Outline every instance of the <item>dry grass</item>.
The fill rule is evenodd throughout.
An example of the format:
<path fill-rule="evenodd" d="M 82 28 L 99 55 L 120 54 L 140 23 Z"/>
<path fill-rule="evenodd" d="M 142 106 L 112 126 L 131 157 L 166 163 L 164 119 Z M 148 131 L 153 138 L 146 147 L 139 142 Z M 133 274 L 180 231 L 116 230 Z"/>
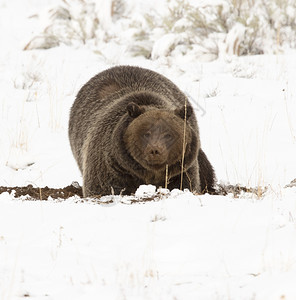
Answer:
<path fill-rule="evenodd" d="M 256 0 L 225 0 L 223 5 L 218 3 L 194 6 L 187 1 L 175 0 L 167 0 L 167 14 L 161 16 L 156 8 L 152 8 L 149 13 L 143 16 L 145 20 L 143 24 L 137 20 L 125 15 L 133 7 L 128 7 L 128 4 L 121 0 L 113 0 L 101 7 L 94 1 L 82 1 L 69 0 L 63 2 L 61 6 L 51 9 L 48 13 L 49 24 L 37 35 L 28 42 L 24 49 L 28 50 L 35 49 L 47 49 L 63 44 L 70 45 L 80 43 L 85 44 L 91 40 L 101 45 L 103 29 L 106 41 L 113 39 L 121 39 L 120 34 L 114 33 L 110 34 L 110 27 L 115 23 L 127 19 L 129 20 L 128 28 L 136 30 L 128 50 L 134 56 L 143 56 L 150 59 L 154 44 L 161 36 L 155 33 L 161 29 L 163 34 L 172 33 L 183 38 L 171 47 L 169 55 L 177 48 L 181 46 L 183 55 L 191 51 L 194 46 L 200 56 L 209 56 L 211 60 L 223 55 L 223 51 L 230 55 L 261 54 L 267 52 L 281 53 L 283 46 L 295 47 L 296 31 L 295 15 L 296 11 L 296 4 L 294 0 L 280 0 L 276 1 Z M 221 49 L 221 44 L 225 44 L 225 50 Z M 238 27 L 244 30 L 234 30 Z M 266 43 L 272 46 L 266 48 Z"/>
<path fill-rule="evenodd" d="M 165 189 L 167 189 L 169 181 L 168 174 L 168 166 L 166 163 L 165 181 Z"/>
<path fill-rule="evenodd" d="M 182 190 L 183 185 L 184 167 L 185 152 L 186 148 L 186 134 L 187 116 L 187 101 L 185 98 L 184 111 L 184 119 L 183 136 L 182 154 L 181 167 L 181 171 L 180 186 L 180 190 Z"/>

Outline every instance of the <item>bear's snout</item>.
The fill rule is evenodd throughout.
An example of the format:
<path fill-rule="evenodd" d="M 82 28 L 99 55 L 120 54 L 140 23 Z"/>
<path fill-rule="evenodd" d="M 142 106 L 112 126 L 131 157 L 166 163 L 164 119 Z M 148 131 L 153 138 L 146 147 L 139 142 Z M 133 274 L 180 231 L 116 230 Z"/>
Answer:
<path fill-rule="evenodd" d="M 146 152 L 146 156 L 147 160 L 150 164 L 164 164 L 167 159 L 167 152 L 164 146 L 157 144 L 152 144 L 148 145 L 145 152 Z"/>

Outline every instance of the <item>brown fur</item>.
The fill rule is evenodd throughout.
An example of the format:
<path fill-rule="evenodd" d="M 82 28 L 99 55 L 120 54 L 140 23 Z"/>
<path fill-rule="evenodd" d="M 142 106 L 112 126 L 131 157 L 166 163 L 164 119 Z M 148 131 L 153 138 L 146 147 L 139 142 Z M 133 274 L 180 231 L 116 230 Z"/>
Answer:
<path fill-rule="evenodd" d="M 188 188 L 195 192 L 212 191 L 214 183 L 214 171 L 205 154 L 200 148 L 199 132 L 194 112 L 186 97 L 171 81 L 159 74 L 149 70 L 136 67 L 124 66 L 119 66 L 104 71 L 95 76 L 81 88 L 71 109 L 69 124 L 69 137 L 72 150 L 83 177 L 83 196 L 101 195 L 110 194 L 112 190 L 116 195 L 123 191 L 127 194 L 133 193 L 140 184 L 153 184 L 157 186 L 164 186 L 166 165 L 168 165 L 169 189 L 180 188 L 181 168 L 185 111 L 187 111 L 185 160 L 184 165 L 183 188 Z M 184 106 L 186 102 L 186 110 Z"/>

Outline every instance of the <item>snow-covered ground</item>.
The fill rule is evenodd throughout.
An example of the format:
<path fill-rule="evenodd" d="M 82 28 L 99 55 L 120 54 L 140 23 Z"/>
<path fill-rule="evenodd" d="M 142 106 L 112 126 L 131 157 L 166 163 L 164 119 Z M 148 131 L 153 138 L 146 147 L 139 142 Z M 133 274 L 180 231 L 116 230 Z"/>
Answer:
<path fill-rule="evenodd" d="M 250 186 L 268 186 L 267 192 L 261 196 L 242 192 L 239 198 L 228 196 L 195 196 L 188 192 L 175 191 L 162 197 L 160 201 L 129 205 L 123 198 L 115 205 L 96 205 L 73 198 L 63 201 L 24 201 L 6 193 L 0 194 L 0 300 L 7 300 L 31 297 L 37 300 L 46 299 L 60 300 L 69 299 L 209 299 L 287 300 L 296 299 L 296 186 L 286 187 L 296 176 L 296 53 L 291 50 L 284 54 L 238 57 L 226 57 L 210 62 L 198 61 L 193 50 L 185 55 L 177 52 L 166 56 L 172 40 L 169 35 L 159 41 L 153 49 L 152 61 L 129 53 L 133 29 L 128 29 L 126 20 L 115 24 L 102 13 L 102 42 L 58 46 L 47 50 L 22 50 L 45 28 L 48 9 L 63 3 L 57 0 L 2 0 L 0 6 L 0 186 L 21 186 L 25 185 L 63 187 L 77 181 L 82 184 L 81 177 L 69 147 L 67 129 L 69 110 L 80 87 L 93 75 L 113 65 L 128 64 L 150 68 L 167 76 L 189 95 L 195 107 L 201 133 L 202 146 L 213 165 L 220 182 Z M 122 38 L 105 36 L 104 26 L 111 24 L 112 32 L 122 32 Z M 135 1 L 129 0 L 135 7 L 133 18 L 137 19 L 141 12 L 140 5 Z M 154 6 L 163 1 L 151 1 Z"/>

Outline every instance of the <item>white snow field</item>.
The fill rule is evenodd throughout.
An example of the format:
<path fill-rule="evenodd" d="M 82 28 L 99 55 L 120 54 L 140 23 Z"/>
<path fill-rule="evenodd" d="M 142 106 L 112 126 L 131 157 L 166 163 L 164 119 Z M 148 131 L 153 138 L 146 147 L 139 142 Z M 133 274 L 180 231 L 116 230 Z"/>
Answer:
<path fill-rule="evenodd" d="M 195 108 L 200 128 L 202 146 L 215 169 L 218 182 L 243 185 L 249 187 L 268 187 L 264 193 L 241 193 L 238 198 L 231 194 L 226 196 L 194 195 L 188 191 L 164 192 L 159 201 L 130 204 L 128 197 L 117 197 L 112 205 L 99 205 L 75 196 L 66 200 L 30 201 L 5 193 L 0 194 L 0 300 L 14 300 L 26 298 L 40 300 L 86 300 L 108 299 L 219 300 L 223 299 L 244 300 L 296 300 L 296 184 L 289 184 L 296 176 L 296 51 L 288 48 L 262 55 L 244 56 L 220 55 L 217 59 L 209 61 L 210 56 L 199 56 L 200 50 L 194 47 L 184 55 L 182 45 L 171 51 L 183 38 L 175 33 L 164 33 L 161 28 L 154 29 L 151 59 L 136 54 L 131 50 L 135 31 L 131 24 L 142 19 L 144 12 L 154 7 L 160 16 L 165 10 L 166 1 L 126 1 L 128 7 L 124 18 L 116 18 L 109 13 L 112 1 L 1 0 L 0 8 L 0 186 L 9 186 L 64 187 L 77 180 L 82 185 L 81 176 L 72 155 L 67 136 L 69 110 L 80 87 L 95 74 L 111 66 L 122 64 L 136 65 L 152 69 L 168 77 L 187 93 Z M 72 9 L 71 13 L 78 18 L 68 18 L 72 23 L 67 27 L 58 20 L 52 28 L 53 12 L 56 19 L 64 5 Z M 55 46 L 40 50 L 45 43 L 44 30 L 46 29 L 66 39 Z M 82 24 L 76 20 L 84 13 L 84 42 L 73 37 L 77 31 L 71 32 L 71 44 L 66 38 L 69 30 Z M 154 192 L 154 187 L 142 186 L 136 195 Z M 96 33 L 96 39 L 92 39 L 92 28 L 97 16 L 100 20 Z M 225 44 L 231 37 L 221 41 L 220 49 L 227 48 Z M 291 16 L 295 11 L 292 3 L 287 10 Z M 97 1 L 96 12 L 91 6 Z M 237 33 L 245 30 L 232 30 Z"/>

